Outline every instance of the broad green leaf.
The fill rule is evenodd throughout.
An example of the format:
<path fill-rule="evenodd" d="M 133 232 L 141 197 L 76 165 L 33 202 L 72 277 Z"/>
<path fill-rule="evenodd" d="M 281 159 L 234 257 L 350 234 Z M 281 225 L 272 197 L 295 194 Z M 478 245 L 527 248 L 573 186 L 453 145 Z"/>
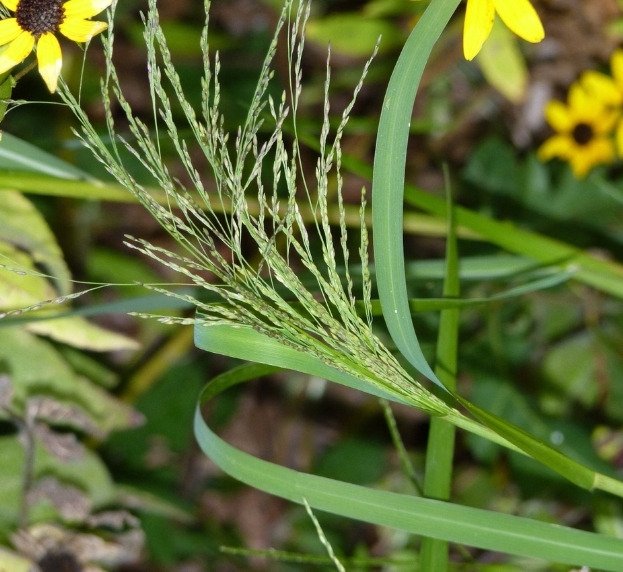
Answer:
<path fill-rule="evenodd" d="M 614 345 L 604 342 L 590 332 L 585 330 L 574 336 L 566 338 L 555 345 L 548 351 L 543 362 L 543 372 L 547 380 L 555 389 L 557 394 L 562 395 L 566 404 L 578 403 L 588 410 L 595 406 L 604 389 L 598 380 L 601 374 L 606 379 L 618 380 L 623 372 L 623 361 Z"/>
<path fill-rule="evenodd" d="M 0 206 L 0 240 L 28 254 L 32 259 L 34 265 L 42 267 L 53 279 L 59 294 L 66 295 L 71 291 L 70 276 L 61 251 L 53 234 L 42 216 L 30 201 L 17 191 L 2 191 Z M 0 263 L 11 267 L 11 261 L 1 256 Z M 4 249 L 0 253 L 6 256 L 8 252 Z"/>
<path fill-rule="evenodd" d="M 59 459 L 47 451 L 40 445 L 36 451 L 35 476 L 53 475 L 62 483 L 68 483 L 78 487 L 86 493 L 96 509 L 109 505 L 117 500 L 117 492 L 113 481 L 102 459 L 94 452 L 85 447 L 84 455 L 81 459 L 71 460 Z"/>
<path fill-rule="evenodd" d="M 13 405 L 22 412 L 27 399 L 35 397 L 49 398 L 55 400 L 69 408 L 64 423 L 90 433 L 105 434 L 113 430 L 134 426 L 136 422 L 135 414 L 128 406 L 117 400 L 109 393 L 80 376 L 76 375 L 58 351 L 48 342 L 17 327 L 0 329 L 0 364 L 12 383 L 14 394 Z M 0 417 L 5 417 L 0 409 Z"/>
<path fill-rule="evenodd" d="M 496 18 L 490 34 L 477 57 L 477 61 L 485 77 L 489 83 L 513 103 L 520 103 L 524 98 L 528 82 L 528 72 L 525 60 L 520 50 L 517 37 L 502 23 L 500 19 Z"/>
<path fill-rule="evenodd" d="M 106 467 L 96 454 L 85 448 L 82 458 L 72 460 L 56 458 L 41 443 L 37 441 L 34 454 L 34 479 L 45 476 L 54 476 L 62 483 L 72 484 L 86 493 L 95 508 L 102 507 L 115 501 L 117 493 Z M 25 450 L 23 444 L 14 436 L 2 436 L 0 440 L 0 457 L 3 461 L 0 465 L 0 537 L 8 530 L 14 529 L 18 522 L 23 490 L 23 468 L 25 460 Z M 37 516 L 49 518 L 55 516 L 48 502 L 32 507 L 33 519 Z"/>
<path fill-rule="evenodd" d="M 134 340 L 92 324 L 68 310 L 62 297 L 57 299 L 57 294 L 48 278 L 40 275 L 30 255 L 22 250 L 7 243 L 0 242 L 0 259 L 8 268 L 0 268 L 0 312 L 16 311 L 35 307 L 45 301 L 59 300 L 50 304 L 45 304 L 42 310 L 35 314 L 26 313 L 18 318 L 20 324 L 31 332 L 46 336 L 63 343 L 79 348 L 97 351 L 106 351 L 135 349 L 139 346 Z M 10 319 L 3 318 L 0 327 L 5 327 L 10 324 Z M 61 318 L 54 318 L 61 314 L 66 314 Z"/>
<path fill-rule="evenodd" d="M 5 267 L 0 267 L 0 311 L 19 310 L 58 298 L 57 304 L 63 304 L 62 296 L 72 291 L 69 272 L 55 238 L 41 215 L 32 204 L 19 192 L 5 191 L 2 196 L 3 200 L 0 204 L 0 263 Z M 91 324 L 79 317 L 71 316 L 60 320 L 31 321 L 25 326 L 31 331 L 80 348 L 96 351 L 106 351 L 124 349 L 134 349 L 138 346 L 133 340 Z M 40 274 L 40 267 L 50 272 L 50 277 Z M 54 304 L 45 309 L 54 312 Z"/>
<path fill-rule="evenodd" d="M 20 506 L 23 474 L 23 467 L 25 458 L 23 446 L 19 442 L 14 436 L 5 436 L 0 438 L 0 457 L 3 461 L 0 464 L 0 538 L 5 537 L 8 530 L 12 529 L 18 518 Z"/>
<path fill-rule="evenodd" d="M 106 330 L 77 316 L 68 316 L 61 318 L 28 322 L 24 327 L 29 331 L 81 349 L 102 352 L 106 351 L 133 350 L 139 347 L 138 342 L 120 334 Z"/>
<path fill-rule="evenodd" d="M 0 312 L 23 309 L 47 300 L 55 298 L 58 294 L 54 289 L 50 280 L 40 275 L 31 256 L 21 249 L 6 242 L 0 241 L 0 264 L 7 267 L 0 267 Z"/>

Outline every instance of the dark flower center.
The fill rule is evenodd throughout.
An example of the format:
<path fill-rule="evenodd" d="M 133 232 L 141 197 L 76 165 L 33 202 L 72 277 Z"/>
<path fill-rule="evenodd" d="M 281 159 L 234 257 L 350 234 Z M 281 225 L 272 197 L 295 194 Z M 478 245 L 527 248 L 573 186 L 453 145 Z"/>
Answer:
<path fill-rule="evenodd" d="M 64 16 L 63 0 L 19 0 L 17 7 L 16 14 L 17 23 L 22 30 L 29 32 L 37 38 L 46 33 L 51 32 L 53 33 L 58 32 L 60 24 L 64 21 Z"/>
<path fill-rule="evenodd" d="M 578 145 L 586 145 L 593 139 L 594 133 L 592 126 L 588 124 L 584 123 L 578 123 L 574 128 L 572 132 L 572 136 L 575 141 Z"/>
<path fill-rule="evenodd" d="M 49 552 L 38 561 L 38 565 L 42 572 L 81 572 L 82 566 L 79 564 L 74 555 L 67 551 L 57 551 L 53 552 Z"/>

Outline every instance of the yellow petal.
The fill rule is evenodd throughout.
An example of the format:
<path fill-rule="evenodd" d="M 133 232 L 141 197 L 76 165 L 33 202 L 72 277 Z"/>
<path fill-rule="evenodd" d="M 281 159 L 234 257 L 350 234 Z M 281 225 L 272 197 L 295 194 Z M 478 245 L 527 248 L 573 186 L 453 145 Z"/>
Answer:
<path fill-rule="evenodd" d="M 589 158 L 585 155 L 581 154 L 575 154 L 569 161 L 574 175 L 577 179 L 584 179 L 588 172 L 593 165 Z"/>
<path fill-rule="evenodd" d="M 464 24 L 463 45 L 464 57 L 468 60 L 472 60 L 479 52 L 484 42 L 490 34 L 495 14 L 493 0 L 468 0 L 467 5 Z"/>
<path fill-rule="evenodd" d="M 618 124 L 615 132 L 615 136 L 617 151 L 619 157 L 623 157 L 623 119 Z"/>
<path fill-rule="evenodd" d="M 493 0 L 495 10 L 506 25 L 510 29 L 517 35 L 526 40 L 533 43 L 540 42 L 544 37 L 544 30 L 539 17 L 529 0 Z"/>
<path fill-rule="evenodd" d="M 584 178 L 592 168 L 598 165 L 611 163 L 614 158 L 614 150 L 610 139 L 597 139 L 588 145 L 580 147 L 572 154 L 569 160 L 573 171 L 576 178 Z"/>
<path fill-rule="evenodd" d="M 107 27 L 107 23 L 98 21 L 94 21 L 75 19 L 66 19 L 59 27 L 59 31 L 68 38 L 76 42 L 87 42 L 94 36 L 104 31 Z"/>
<path fill-rule="evenodd" d="M 21 32 L 0 54 L 0 73 L 4 73 L 16 65 L 20 63 L 27 57 L 34 47 L 35 40 L 32 34 L 28 32 Z"/>
<path fill-rule="evenodd" d="M 568 105 L 575 117 L 583 120 L 587 118 L 592 119 L 598 111 L 600 106 L 599 102 L 589 96 L 580 83 L 574 82 L 570 87 L 568 93 Z"/>
<path fill-rule="evenodd" d="M 55 92 L 57 87 L 58 78 L 60 74 L 62 63 L 62 54 L 60 46 L 54 34 L 50 33 L 45 33 L 39 38 L 37 46 L 37 56 L 39 72 L 46 84 L 50 92 Z"/>
<path fill-rule="evenodd" d="M 569 136 L 559 135 L 554 135 L 548 139 L 541 145 L 537 151 L 537 157 L 542 161 L 546 161 L 556 157 L 567 160 L 569 157 L 574 146 L 575 146 L 573 141 Z"/>
<path fill-rule="evenodd" d="M 18 0 L 0 0 L 4 6 L 13 12 L 17 11 Z"/>
<path fill-rule="evenodd" d="M 575 125 L 575 120 L 571 116 L 568 107 L 559 101 L 554 100 L 547 103 L 544 112 L 545 117 L 550 126 L 555 130 L 559 132 L 570 132 Z"/>
<path fill-rule="evenodd" d="M 611 69 L 614 80 L 620 92 L 623 93 L 623 50 L 617 48 L 611 57 Z"/>
<path fill-rule="evenodd" d="M 65 17 L 69 19 L 87 19 L 101 12 L 112 4 L 112 0 L 70 0 L 63 5 Z"/>
<path fill-rule="evenodd" d="M 6 45 L 15 39 L 22 31 L 15 18 L 8 18 L 0 21 L 0 46 Z"/>
<path fill-rule="evenodd" d="M 614 80 L 605 74 L 591 70 L 583 73 L 579 81 L 583 88 L 593 97 L 608 105 L 618 105 L 622 103 L 623 99 L 623 94 L 618 88 Z"/>
<path fill-rule="evenodd" d="M 619 113 L 617 109 L 607 108 L 600 106 L 595 106 L 594 110 L 595 114 L 591 122 L 595 133 L 604 135 L 612 132 L 619 116 Z"/>
<path fill-rule="evenodd" d="M 602 164 L 608 164 L 613 162 L 615 156 L 614 147 L 611 139 L 600 138 L 593 141 L 589 146 L 590 149 L 588 153 L 589 157 L 593 160 L 593 165 Z"/>

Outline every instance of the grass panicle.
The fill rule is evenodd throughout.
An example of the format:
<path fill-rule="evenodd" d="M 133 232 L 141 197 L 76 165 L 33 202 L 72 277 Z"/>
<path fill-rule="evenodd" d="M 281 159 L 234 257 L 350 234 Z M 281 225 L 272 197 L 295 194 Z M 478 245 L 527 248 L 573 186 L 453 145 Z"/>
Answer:
<path fill-rule="evenodd" d="M 330 126 L 330 52 L 326 63 L 325 102 L 320 137 L 320 149 L 313 179 L 303 172 L 298 138 L 283 135 L 288 120 L 297 134 L 296 113 L 302 91 L 303 30 L 309 14 L 309 3 L 289 0 L 283 9 L 244 121 L 234 135 L 225 129 L 226 122 L 220 111 L 219 56 L 209 51 L 208 16 L 200 41 L 206 69 L 201 81 L 203 93 L 200 117 L 186 97 L 160 25 L 155 0 L 150 0 L 148 12 L 144 17 L 148 73 L 156 127 L 151 129 L 134 114 L 124 94 L 113 61 L 114 28 L 112 17 L 105 45 L 108 72 L 102 88 L 110 147 L 97 134 L 65 85 L 60 91 L 81 122 L 81 139 L 122 187 L 126 187 L 183 249 L 183 255 L 129 236 L 125 244 L 164 265 L 196 285 L 221 297 L 222 303 L 205 303 L 198 297 L 152 286 L 155 291 L 179 297 L 199 308 L 195 322 L 207 326 L 221 324 L 249 327 L 302 352 L 310 353 L 327 364 L 391 389 L 418 407 L 435 415 L 457 413 L 411 378 L 372 332 L 371 280 L 368 265 L 368 237 L 365 222 L 365 191 L 360 208 L 361 231 L 359 252 L 362 262 L 364 318 L 360 318 L 352 278 L 348 272 L 349 246 L 341 174 L 341 140 L 370 64 L 370 58 L 334 133 Z M 289 90 L 276 100 L 269 95 L 279 34 L 285 25 L 289 27 L 287 36 L 291 73 Z M 158 201 L 125 167 L 123 157 L 128 153 L 139 161 L 168 199 Z M 187 185 L 174 178 L 164 164 L 159 142 L 163 136 L 170 140 L 184 168 Z M 190 148 L 200 150 L 211 171 L 208 177 L 195 165 Z M 120 107 L 128 124 L 122 135 L 111 110 Z M 248 259 L 242 247 L 249 238 L 257 245 L 257 260 Z M 300 211 L 306 203 L 316 222 L 308 225 Z M 299 264 L 312 276 L 314 287 L 310 287 L 301 279 Z M 331 212 L 336 202 L 339 213 L 336 236 Z M 268 164 L 273 175 L 269 187 L 264 176 Z M 257 210 L 248 207 L 248 196 L 260 206 Z M 180 109 L 185 121 L 182 131 Z M 177 320 L 161 315 L 163 321 Z"/>

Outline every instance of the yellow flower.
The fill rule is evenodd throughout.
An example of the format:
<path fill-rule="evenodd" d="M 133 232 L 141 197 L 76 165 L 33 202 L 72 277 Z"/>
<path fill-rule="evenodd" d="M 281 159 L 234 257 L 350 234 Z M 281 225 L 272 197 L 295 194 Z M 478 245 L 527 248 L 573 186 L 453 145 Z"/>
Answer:
<path fill-rule="evenodd" d="M 545 141 L 538 150 L 537 155 L 540 160 L 545 161 L 557 157 L 570 163 L 574 175 L 578 178 L 583 178 L 595 165 L 611 163 L 615 159 L 614 145 L 611 135 L 618 116 L 618 111 L 589 95 L 580 83 L 576 82 L 570 88 L 566 105 L 559 101 L 550 101 L 545 108 L 545 116 L 548 122 L 557 133 Z"/>
<path fill-rule="evenodd" d="M 535 43 L 540 42 L 544 37 L 544 30 L 539 17 L 529 0 L 467 0 L 464 28 L 463 45 L 464 55 L 467 60 L 472 60 L 478 53 L 491 31 L 496 12 L 511 31 L 527 41 Z"/>
<path fill-rule="evenodd" d="M 602 73 L 594 71 L 587 71 L 583 73 L 579 80 L 580 83 L 585 90 L 592 98 L 600 100 L 606 105 L 615 108 L 620 108 L 623 104 L 623 50 L 617 49 L 611 57 L 610 64 L 612 77 Z M 623 158 L 623 120 L 619 119 L 615 132 L 615 138 L 618 155 Z"/>
<path fill-rule="evenodd" d="M 78 42 L 86 42 L 107 28 L 107 23 L 88 20 L 93 16 L 110 6 L 113 0 L 70 0 L 64 4 L 62 0 L 0 0 L 5 7 L 15 13 L 15 17 L 0 20 L 0 45 L 5 47 L 0 53 L 0 74 L 6 72 L 23 61 L 36 46 L 37 59 L 39 71 L 50 91 L 55 92 L 62 63 L 62 52 L 55 34 L 59 32 L 71 40 Z"/>

